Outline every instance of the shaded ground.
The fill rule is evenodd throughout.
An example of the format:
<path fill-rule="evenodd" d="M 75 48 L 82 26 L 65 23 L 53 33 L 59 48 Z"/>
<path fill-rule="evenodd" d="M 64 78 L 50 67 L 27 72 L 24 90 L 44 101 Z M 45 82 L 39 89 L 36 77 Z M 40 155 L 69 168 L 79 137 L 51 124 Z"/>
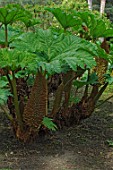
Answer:
<path fill-rule="evenodd" d="M 108 140 L 113 140 L 113 105 L 111 100 L 100 107 L 100 109 L 96 109 L 95 113 L 88 119 L 83 121 L 79 126 L 75 126 L 68 129 L 66 128 L 58 132 L 53 135 L 35 139 L 32 143 L 27 144 L 23 144 L 19 142 L 14 138 L 13 133 L 10 128 L 7 121 L 1 113 L 0 118 L 0 170 L 58 170 L 113 170 L 113 148 L 108 146 Z"/>

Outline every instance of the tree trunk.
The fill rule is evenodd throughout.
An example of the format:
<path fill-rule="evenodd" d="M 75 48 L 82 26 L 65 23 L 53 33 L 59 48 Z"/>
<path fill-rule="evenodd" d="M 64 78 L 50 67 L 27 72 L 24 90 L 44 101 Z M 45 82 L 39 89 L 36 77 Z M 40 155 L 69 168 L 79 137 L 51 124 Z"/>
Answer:
<path fill-rule="evenodd" d="M 93 11 L 92 10 L 92 0 L 88 0 L 88 6 L 89 10 Z"/>
<path fill-rule="evenodd" d="M 101 16 L 103 14 L 104 14 L 105 7 L 106 3 L 106 0 L 101 0 L 100 11 Z"/>

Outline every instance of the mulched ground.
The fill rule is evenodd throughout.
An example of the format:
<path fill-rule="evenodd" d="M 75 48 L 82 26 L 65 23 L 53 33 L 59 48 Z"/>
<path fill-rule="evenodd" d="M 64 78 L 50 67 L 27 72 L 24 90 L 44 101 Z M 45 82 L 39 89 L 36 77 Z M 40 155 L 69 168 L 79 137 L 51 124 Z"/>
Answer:
<path fill-rule="evenodd" d="M 37 139 L 28 144 L 23 144 L 18 141 L 14 138 L 13 133 L 10 127 L 8 122 L 2 113 L 0 115 L 0 170 L 113 170 L 113 148 L 109 146 L 109 143 L 113 141 L 113 105 L 112 100 L 105 103 L 98 109 L 96 109 L 94 114 L 89 118 L 81 122 L 78 126 L 74 126 L 69 128 L 65 128 L 50 135 L 43 137 L 37 137 Z"/>

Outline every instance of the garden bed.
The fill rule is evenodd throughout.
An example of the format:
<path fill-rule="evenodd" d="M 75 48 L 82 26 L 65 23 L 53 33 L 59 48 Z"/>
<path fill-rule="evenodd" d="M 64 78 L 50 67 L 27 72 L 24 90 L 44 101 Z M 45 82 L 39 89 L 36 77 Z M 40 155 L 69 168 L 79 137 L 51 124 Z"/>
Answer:
<path fill-rule="evenodd" d="M 112 98 L 111 101 L 105 103 L 98 109 L 96 109 L 94 114 L 89 118 L 81 122 L 78 126 L 74 126 L 69 128 L 65 128 L 61 130 L 46 136 L 42 136 L 38 137 L 33 141 L 27 144 L 23 144 L 18 141 L 14 138 L 13 133 L 9 125 L 9 123 L 1 112 L 0 117 L 0 158 L 0 170 L 59 170 L 113 170 L 113 148 L 109 146 L 110 143 L 113 139 L 113 109 Z"/>

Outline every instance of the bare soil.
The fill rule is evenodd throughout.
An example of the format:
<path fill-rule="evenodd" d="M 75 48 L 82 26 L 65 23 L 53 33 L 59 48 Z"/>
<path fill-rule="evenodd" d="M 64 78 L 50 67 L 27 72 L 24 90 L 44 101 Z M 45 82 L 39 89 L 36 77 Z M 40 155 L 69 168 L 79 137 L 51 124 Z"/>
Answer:
<path fill-rule="evenodd" d="M 2 113 L 0 115 L 0 170 L 113 170 L 113 148 L 109 146 L 109 141 L 113 141 L 113 104 L 111 99 L 111 101 L 104 103 L 100 108 L 95 110 L 94 114 L 89 118 L 81 122 L 78 126 L 74 126 L 69 128 L 65 128 L 61 130 L 46 136 L 38 137 L 33 141 L 28 144 L 23 144 L 15 138 L 11 129 L 8 121 Z"/>

